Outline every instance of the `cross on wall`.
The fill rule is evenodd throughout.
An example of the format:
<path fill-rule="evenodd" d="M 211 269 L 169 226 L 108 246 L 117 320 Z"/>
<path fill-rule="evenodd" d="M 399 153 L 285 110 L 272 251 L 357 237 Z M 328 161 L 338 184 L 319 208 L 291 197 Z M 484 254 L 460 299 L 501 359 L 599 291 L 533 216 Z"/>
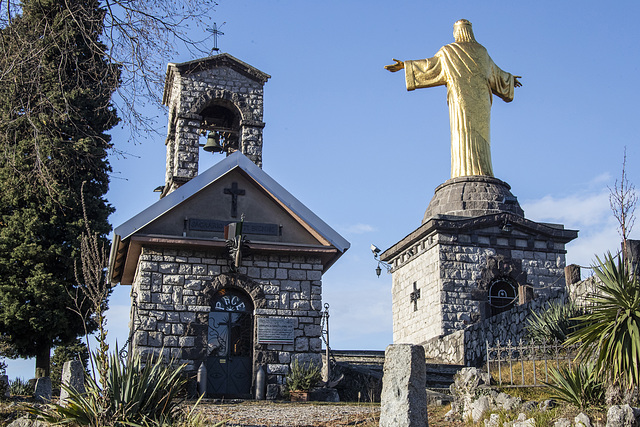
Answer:
<path fill-rule="evenodd" d="M 230 188 L 224 188 L 224 193 L 232 196 L 231 205 L 231 218 L 237 218 L 237 204 L 238 200 L 237 197 L 241 195 L 245 195 L 245 189 L 238 189 L 238 182 L 233 182 Z"/>
<path fill-rule="evenodd" d="M 417 301 L 420 297 L 420 289 L 417 288 L 417 282 L 413 282 L 413 292 L 410 293 L 410 300 L 414 305 L 414 311 L 417 311 Z"/>

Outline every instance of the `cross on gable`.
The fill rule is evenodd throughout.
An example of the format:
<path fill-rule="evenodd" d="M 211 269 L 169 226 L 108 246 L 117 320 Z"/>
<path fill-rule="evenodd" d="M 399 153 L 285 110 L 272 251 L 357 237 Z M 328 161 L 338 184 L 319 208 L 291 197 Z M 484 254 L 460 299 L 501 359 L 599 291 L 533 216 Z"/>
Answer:
<path fill-rule="evenodd" d="M 413 282 L 413 292 L 410 293 L 410 301 L 414 303 L 414 311 L 417 311 L 417 301 L 420 297 L 420 289 L 417 288 L 417 282 Z"/>
<path fill-rule="evenodd" d="M 233 182 L 230 188 L 224 188 L 224 194 L 228 194 L 232 196 L 231 205 L 231 218 L 237 218 L 237 196 L 245 195 L 245 190 L 238 188 L 237 182 Z"/>

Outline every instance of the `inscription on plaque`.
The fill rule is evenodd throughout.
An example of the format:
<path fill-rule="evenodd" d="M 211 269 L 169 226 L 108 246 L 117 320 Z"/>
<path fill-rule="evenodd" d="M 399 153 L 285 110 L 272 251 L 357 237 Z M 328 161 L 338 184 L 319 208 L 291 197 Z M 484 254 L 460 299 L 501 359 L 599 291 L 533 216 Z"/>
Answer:
<path fill-rule="evenodd" d="M 195 231 L 224 232 L 224 227 L 230 223 L 229 221 L 189 218 L 189 229 Z M 263 235 L 276 236 L 280 235 L 280 228 L 278 224 L 261 223 L 243 222 L 243 234 Z"/>
<path fill-rule="evenodd" d="M 257 317 L 257 338 L 259 344 L 294 344 L 295 333 L 294 332 L 294 318 L 273 318 Z"/>

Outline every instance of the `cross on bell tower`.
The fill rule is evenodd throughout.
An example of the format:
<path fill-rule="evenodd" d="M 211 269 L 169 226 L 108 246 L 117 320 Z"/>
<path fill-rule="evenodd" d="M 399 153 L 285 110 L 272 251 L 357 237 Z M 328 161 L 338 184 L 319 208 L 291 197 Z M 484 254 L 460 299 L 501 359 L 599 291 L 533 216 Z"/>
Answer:
<path fill-rule="evenodd" d="M 224 33 L 218 30 L 227 22 L 223 22 L 219 28 L 217 25 L 218 24 L 214 22 L 212 28 L 210 29 L 208 28 L 205 30 L 213 34 L 213 44 L 214 46 L 212 50 L 212 53 L 217 53 L 219 52 L 218 43 L 217 45 L 219 35 L 224 35 Z"/>

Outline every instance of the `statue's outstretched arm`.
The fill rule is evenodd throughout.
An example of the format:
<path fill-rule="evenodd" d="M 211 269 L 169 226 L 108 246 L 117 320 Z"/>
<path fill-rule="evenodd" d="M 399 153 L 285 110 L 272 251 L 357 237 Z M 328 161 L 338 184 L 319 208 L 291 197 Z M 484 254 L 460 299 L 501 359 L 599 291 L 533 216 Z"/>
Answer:
<path fill-rule="evenodd" d="M 391 72 L 396 72 L 400 70 L 404 69 L 404 62 L 396 59 L 394 58 L 395 63 L 390 65 L 385 65 L 387 66 L 383 67 Z"/>
<path fill-rule="evenodd" d="M 521 87 L 522 85 L 522 84 L 518 79 L 523 77 L 521 76 L 515 76 L 514 74 L 514 86 L 517 87 Z"/>

